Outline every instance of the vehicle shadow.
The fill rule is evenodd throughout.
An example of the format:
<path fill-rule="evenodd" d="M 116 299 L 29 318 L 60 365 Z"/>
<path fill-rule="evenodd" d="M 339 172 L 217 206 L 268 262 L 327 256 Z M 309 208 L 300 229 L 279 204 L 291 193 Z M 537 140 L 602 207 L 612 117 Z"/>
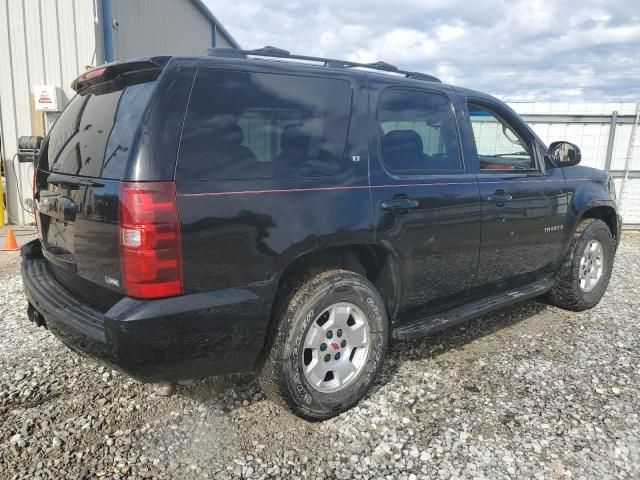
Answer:
<path fill-rule="evenodd" d="M 245 397 L 244 393 L 254 393 L 259 391 L 255 375 L 250 373 L 230 374 L 200 379 L 186 385 L 179 385 L 178 393 L 196 401 L 205 403 L 212 401 L 221 402 L 220 406 L 225 410 L 229 410 L 236 397 Z"/>
<path fill-rule="evenodd" d="M 448 352 L 454 351 L 474 342 L 516 325 L 524 321 L 553 308 L 541 299 L 532 299 L 501 308 L 465 322 L 435 332 L 425 337 L 413 340 L 391 340 L 385 361 L 385 365 L 375 385 L 371 388 L 369 395 L 375 394 L 377 390 L 392 381 L 398 370 L 405 362 L 437 358 Z"/>

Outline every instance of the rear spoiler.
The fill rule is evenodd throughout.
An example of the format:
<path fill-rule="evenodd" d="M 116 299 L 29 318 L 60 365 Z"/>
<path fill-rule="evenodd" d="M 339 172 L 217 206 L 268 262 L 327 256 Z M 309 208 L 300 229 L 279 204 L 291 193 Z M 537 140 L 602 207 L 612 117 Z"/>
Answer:
<path fill-rule="evenodd" d="M 122 88 L 123 86 L 155 80 L 171 57 L 167 56 L 160 56 L 144 59 L 127 61 L 108 64 L 95 68 L 84 73 L 74 80 L 71 85 L 72 89 L 80 94 L 92 87 L 99 87 L 100 93 L 105 93 Z"/>

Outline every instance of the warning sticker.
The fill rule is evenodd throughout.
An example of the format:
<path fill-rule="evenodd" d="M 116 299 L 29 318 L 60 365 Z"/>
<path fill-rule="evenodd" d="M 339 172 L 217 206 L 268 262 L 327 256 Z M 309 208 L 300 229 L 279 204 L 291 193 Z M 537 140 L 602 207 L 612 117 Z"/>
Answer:
<path fill-rule="evenodd" d="M 41 103 L 52 103 L 51 99 L 47 91 L 42 91 L 39 98 L 38 102 Z"/>
<path fill-rule="evenodd" d="M 38 111 L 59 111 L 59 90 L 55 85 L 37 85 L 33 87 L 33 91 L 35 104 L 35 109 Z"/>

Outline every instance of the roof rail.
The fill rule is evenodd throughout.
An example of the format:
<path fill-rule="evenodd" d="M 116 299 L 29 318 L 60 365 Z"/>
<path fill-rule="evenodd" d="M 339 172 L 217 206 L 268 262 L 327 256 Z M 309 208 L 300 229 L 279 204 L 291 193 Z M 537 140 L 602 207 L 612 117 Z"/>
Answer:
<path fill-rule="evenodd" d="M 394 73 L 402 75 L 406 78 L 442 83 L 440 79 L 434 76 L 418 72 L 407 71 L 385 62 L 380 61 L 371 63 L 364 63 L 320 57 L 309 56 L 292 54 L 286 50 L 271 46 L 267 46 L 257 49 L 245 50 L 230 48 L 210 48 L 205 51 L 203 55 L 220 57 L 243 58 L 250 56 L 257 56 L 284 59 L 299 60 L 313 62 L 319 62 L 323 66 L 333 68 L 351 68 L 355 67 Z"/>

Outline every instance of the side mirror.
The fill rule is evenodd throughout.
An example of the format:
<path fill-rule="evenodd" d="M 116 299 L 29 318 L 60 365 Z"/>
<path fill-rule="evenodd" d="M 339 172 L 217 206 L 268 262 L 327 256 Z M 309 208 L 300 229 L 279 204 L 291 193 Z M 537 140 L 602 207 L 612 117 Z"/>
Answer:
<path fill-rule="evenodd" d="M 548 154 L 553 161 L 560 167 L 571 166 L 579 164 L 581 160 L 581 152 L 579 147 L 572 143 L 563 141 L 552 142 L 549 147 Z"/>

